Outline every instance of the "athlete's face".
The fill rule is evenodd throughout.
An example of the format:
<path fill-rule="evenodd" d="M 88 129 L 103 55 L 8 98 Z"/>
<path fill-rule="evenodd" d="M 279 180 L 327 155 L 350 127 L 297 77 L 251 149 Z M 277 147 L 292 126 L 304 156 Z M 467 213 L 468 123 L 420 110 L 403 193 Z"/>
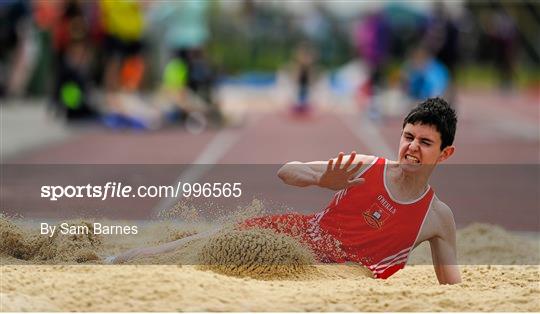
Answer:
<path fill-rule="evenodd" d="M 404 171 L 417 171 L 421 169 L 428 169 L 433 168 L 436 164 L 445 160 L 453 154 L 454 150 L 453 145 L 440 150 L 441 142 L 441 137 L 435 126 L 417 123 L 413 124 L 408 123 L 404 127 L 400 141 L 398 161 Z"/>

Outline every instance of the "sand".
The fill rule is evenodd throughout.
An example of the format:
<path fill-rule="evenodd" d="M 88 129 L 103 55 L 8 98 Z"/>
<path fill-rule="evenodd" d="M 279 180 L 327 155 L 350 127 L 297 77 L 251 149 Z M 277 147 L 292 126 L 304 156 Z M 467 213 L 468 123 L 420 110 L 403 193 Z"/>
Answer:
<path fill-rule="evenodd" d="M 76 225 L 79 226 L 86 226 L 91 232 L 86 235 L 64 235 L 58 232 L 53 237 L 42 236 L 28 231 L 14 224 L 11 220 L 0 216 L 0 234 L 2 241 L 0 244 L 0 253 L 8 257 L 38 263 L 42 261 L 46 261 L 50 263 L 66 263 L 73 262 L 80 263 L 90 261 L 96 261 L 100 259 L 97 253 L 102 243 L 102 237 L 93 233 L 93 224 L 88 221 L 73 221 L 67 222 L 68 226 Z"/>
<path fill-rule="evenodd" d="M 302 249 L 294 239 L 259 230 L 233 231 L 218 234 L 209 239 L 193 241 L 173 253 L 135 260 L 133 265 L 94 265 L 100 261 L 92 258 L 119 252 L 138 244 L 155 244 L 189 235 L 208 227 L 203 225 L 177 226 L 163 222 L 149 223 L 139 237 L 100 238 L 96 237 L 61 238 L 44 241 L 8 220 L 0 221 L 2 241 L 0 248 L 1 271 L 0 302 L 2 311 L 536 311 L 540 311 L 540 268 L 537 264 L 540 251 L 538 235 L 526 236 L 511 233 L 497 226 L 474 224 L 458 231 L 458 249 L 460 262 L 467 265 L 461 266 L 463 283 L 451 286 L 439 285 L 430 264 L 429 247 L 422 244 L 413 254 L 409 263 L 420 264 L 408 266 L 387 280 L 371 279 L 364 268 L 352 264 L 336 265 L 318 265 L 311 262 L 310 252 Z M 250 261 L 254 267 L 239 267 L 231 256 L 241 256 L 243 262 Z M 217 267 L 228 257 L 227 267 Z M 227 254 L 214 254 L 219 248 Z M 169 265 L 147 265 L 150 263 L 165 263 Z M 479 262 L 491 265 L 470 265 Z M 248 253 L 260 250 L 260 254 Z M 282 263 L 267 263 L 277 260 Z"/>

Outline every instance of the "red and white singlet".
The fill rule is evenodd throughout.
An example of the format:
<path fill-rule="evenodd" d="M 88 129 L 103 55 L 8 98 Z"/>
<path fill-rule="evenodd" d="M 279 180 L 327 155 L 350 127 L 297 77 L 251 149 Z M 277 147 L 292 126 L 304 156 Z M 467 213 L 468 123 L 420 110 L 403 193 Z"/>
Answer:
<path fill-rule="evenodd" d="M 271 229 L 297 238 L 310 247 L 319 261 L 332 263 L 357 262 L 370 269 L 376 278 L 385 279 L 404 267 L 416 241 L 434 196 L 433 190 L 429 187 L 421 197 L 411 202 L 399 202 L 390 195 L 385 183 L 386 163 L 385 158 L 378 158 L 357 176 L 365 179 L 365 183 L 338 191 L 324 210 L 318 214 L 306 215 L 295 213 L 258 217 L 246 220 L 238 226 L 242 228 L 258 227 Z"/>
<path fill-rule="evenodd" d="M 365 184 L 357 185 L 337 192 L 326 208 L 315 216 L 314 226 L 333 236 L 341 243 L 341 248 L 347 255 L 347 260 L 361 263 L 372 271 L 375 277 L 385 279 L 404 267 L 416 241 L 434 196 L 433 191 L 430 186 L 420 198 L 410 202 L 400 202 L 394 199 L 387 188 L 385 177 L 387 164 L 385 158 L 378 158 L 358 176 L 365 179 Z"/>

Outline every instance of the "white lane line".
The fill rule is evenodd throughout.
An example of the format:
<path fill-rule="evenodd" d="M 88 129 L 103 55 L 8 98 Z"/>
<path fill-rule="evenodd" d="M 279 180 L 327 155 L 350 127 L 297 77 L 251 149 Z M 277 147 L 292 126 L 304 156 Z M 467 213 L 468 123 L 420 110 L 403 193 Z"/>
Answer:
<path fill-rule="evenodd" d="M 391 159 L 395 158 L 393 151 L 377 127 L 366 115 L 356 114 L 347 114 L 339 113 L 337 114 L 349 129 L 361 142 L 367 146 L 369 152 L 363 152 L 363 153 Z"/>
<path fill-rule="evenodd" d="M 179 182 L 186 182 L 193 183 L 205 175 L 229 150 L 237 141 L 242 133 L 237 130 L 223 130 L 218 133 L 198 156 L 190 167 L 180 174 L 180 175 L 174 182 L 173 187 L 177 186 Z M 175 205 L 182 196 L 178 195 L 175 197 L 164 198 L 154 207 L 153 212 L 156 214 Z"/>
<path fill-rule="evenodd" d="M 251 124 L 255 124 L 259 117 L 260 116 L 252 117 L 252 121 L 240 128 L 225 129 L 221 131 L 209 142 L 201 153 L 197 157 L 190 167 L 180 174 L 180 175 L 174 182 L 173 187 L 177 186 L 179 182 L 186 182 L 193 183 L 204 176 L 207 172 L 215 166 L 218 162 L 230 149 L 235 143 L 237 143 L 244 130 Z M 164 198 L 153 208 L 153 213 L 157 214 L 164 210 L 168 209 L 175 205 L 182 196 L 178 194 L 176 197 Z"/>

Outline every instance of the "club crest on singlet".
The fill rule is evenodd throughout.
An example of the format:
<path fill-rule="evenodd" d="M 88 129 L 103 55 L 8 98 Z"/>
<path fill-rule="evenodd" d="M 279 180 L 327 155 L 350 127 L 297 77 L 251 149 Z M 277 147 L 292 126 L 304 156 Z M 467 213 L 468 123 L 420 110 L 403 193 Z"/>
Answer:
<path fill-rule="evenodd" d="M 363 212 L 364 219 L 368 225 L 376 229 L 380 229 L 385 221 L 393 215 L 397 211 L 382 195 L 377 196 L 378 203 L 372 203 L 369 209 Z"/>

